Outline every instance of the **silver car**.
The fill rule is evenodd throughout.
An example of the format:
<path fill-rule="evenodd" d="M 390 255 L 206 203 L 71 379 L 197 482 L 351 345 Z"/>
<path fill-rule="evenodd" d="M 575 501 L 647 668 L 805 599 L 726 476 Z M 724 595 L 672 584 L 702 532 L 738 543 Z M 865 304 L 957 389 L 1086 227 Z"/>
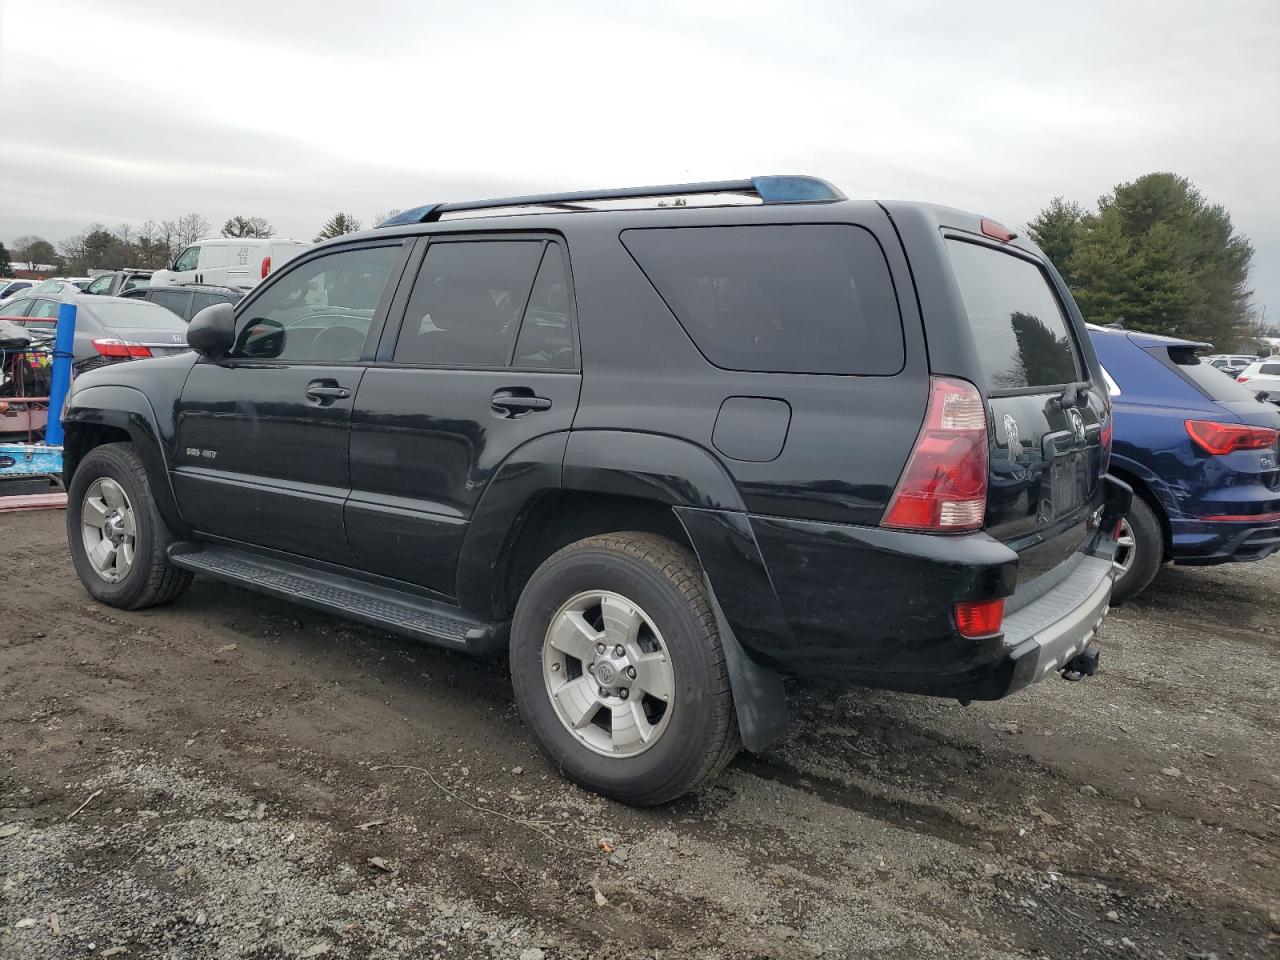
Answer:
<path fill-rule="evenodd" d="M 75 369 L 79 371 L 110 363 L 178 353 L 186 350 L 186 323 L 164 308 L 148 302 L 121 298 L 78 294 L 73 298 L 78 307 L 73 352 Z M 0 313 L 5 319 L 18 319 L 30 328 L 56 326 L 61 299 L 33 292 L 7 301 Z"/>

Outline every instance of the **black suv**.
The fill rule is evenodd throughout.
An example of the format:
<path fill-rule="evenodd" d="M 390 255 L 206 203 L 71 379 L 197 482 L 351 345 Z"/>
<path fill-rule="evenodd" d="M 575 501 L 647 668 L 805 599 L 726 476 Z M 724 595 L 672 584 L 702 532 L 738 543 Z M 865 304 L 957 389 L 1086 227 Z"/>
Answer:
<path fill-rule="evenodd" d="M 65 414 L 71 557 L 88 592 L 107 604 L 133 609 L 171 601 L 200 573 L 460 651 L 508 654 L 518 707 L 549 758 L 579 784 L 634 804 L 664 803 L 711 779 L 741 746 L 759 751 L 785 727 L 785 675 L 959 698 L 997 699 L 1055 672 L 1076 680 L 1097 666 L 1093 637 L 1109 606 L 1116 525 L 1128 506 L 1129 488 L 1105 478 L 1112 429 L 1107 389 L 1081 318 L 1058 274 L 1035 247 L 980 216 L 923 204 L 850 201 L 827 182 L 798 176 L 430 205 L 306 251 L 237 304 L 209 306 L 188 327 L 192 353 L 113 367 L 78 377 Z"/>
<path fill-rule="evenodd" d="M 207 307 L 217 303 L 237 304 L 247 293 L 249 288 L 211 284 L 194 284 L 172 284 L 136 288 L 120 295 L 132 299 L 144 299 L 164 307 L 184 320 L 191 321 L 195 315 Z"/>

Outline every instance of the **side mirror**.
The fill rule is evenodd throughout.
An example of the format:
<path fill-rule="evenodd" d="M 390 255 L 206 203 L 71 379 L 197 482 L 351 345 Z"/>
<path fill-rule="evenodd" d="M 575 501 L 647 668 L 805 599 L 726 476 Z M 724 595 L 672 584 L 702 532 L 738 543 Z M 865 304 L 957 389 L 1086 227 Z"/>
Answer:
<path fill-rule="evenodd" d="M 187 344 L 202 356 L 216 362 L 222 360 L 233 348 L 235 333 L 235 318 L 232 306 L 226 303 L 217 303 L 204 308 L 195 315 L 189 325 L 187 333 Z"/>

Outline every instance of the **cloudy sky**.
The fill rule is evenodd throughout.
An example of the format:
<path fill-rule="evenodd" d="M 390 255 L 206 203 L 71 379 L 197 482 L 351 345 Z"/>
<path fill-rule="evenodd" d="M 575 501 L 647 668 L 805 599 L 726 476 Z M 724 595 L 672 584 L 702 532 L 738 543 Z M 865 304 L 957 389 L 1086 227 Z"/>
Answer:
<path fill-rule="evenodd" d="M 1090 204 L 1115 184 L 1158 169 L 1189 176 L 1256 245 L 1253 285 L 1271 321 L 1280 315 L 1280 3 L 1184 0 L 1023 4 L 972 2 L 813 2 L 539 3 L 220 0 L 208 3 L 0 0 L 0 242 L 33 232 L 57 241 L 96 220 L 112 225 L 199 211 L 216 225 L 232 214 L 265 216 L 286 236 L 309 239 L 332 212 L 344 209 L 365 220 L 386 208 L 511 193 L 801 172 L 824 176 L 852 196 L 924 199 L 962 206 L 1019 226 L 1056 194 Z"/>

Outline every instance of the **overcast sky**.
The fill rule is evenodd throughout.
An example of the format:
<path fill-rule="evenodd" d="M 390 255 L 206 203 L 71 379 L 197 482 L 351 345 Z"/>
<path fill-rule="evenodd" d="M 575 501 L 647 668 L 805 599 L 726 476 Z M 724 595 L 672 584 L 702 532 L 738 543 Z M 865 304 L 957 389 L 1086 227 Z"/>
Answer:
<path fill-rule="evenodd" d="M 69 0 L 0 0 L 0 242 L 32 232 L 57 241 L 96 220 L 112 225 L 200 212 L 216 226 L 233 214 L 265 216 L 285 236 L 309 240 L 332 212 L 346 210 L 366 221 L 387 208 L 514 193 L 802 172 L 826 177 L 851 196 L 930 200 L 960 206 L 1020 227 L 1056 194 L 1090 204 L 1116 184 L 1159 169 L 1180 172 L 1226 209 L 1256 247 L 1252 283 L 1271 321 L 1280 315 L 1280 1 L 1178 0 L 1058 4 L 961 2 L 603 3 L 361 2 L 73 2 Z"/>

